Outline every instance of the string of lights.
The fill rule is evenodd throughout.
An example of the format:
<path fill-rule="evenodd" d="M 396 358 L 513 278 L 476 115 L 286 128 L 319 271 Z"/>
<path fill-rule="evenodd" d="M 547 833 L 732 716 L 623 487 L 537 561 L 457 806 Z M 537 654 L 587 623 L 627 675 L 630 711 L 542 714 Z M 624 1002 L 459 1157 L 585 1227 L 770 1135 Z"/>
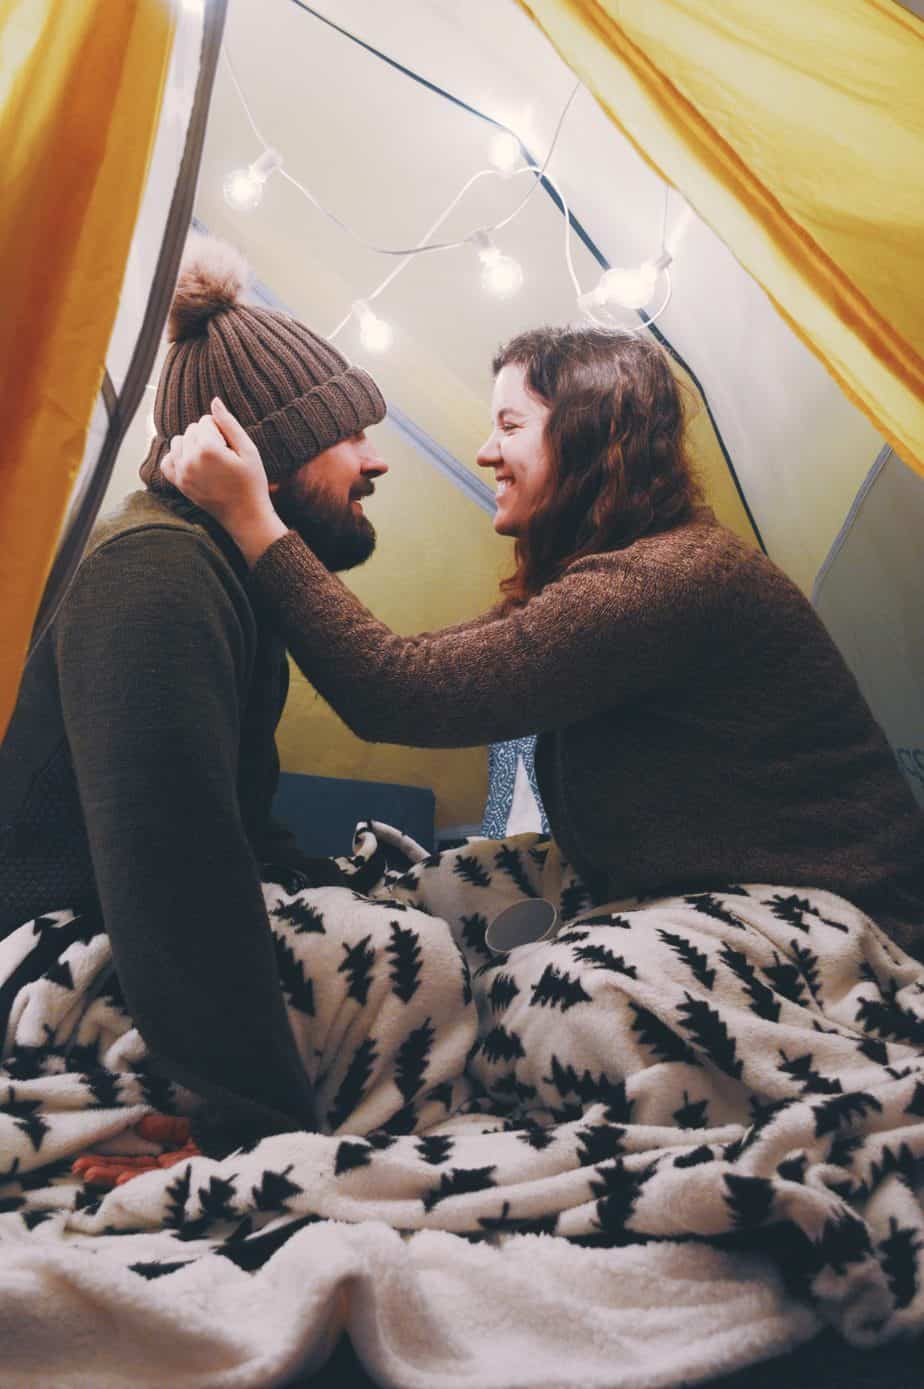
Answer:
<path fill-rule="evenodd" d="M 572 216 L 564 195 L 547 171 L 567 115 L 581 85 L 576 83 L 562 108 L 543 163 L 523 162 L 529 158 L 524 142 L 514 129 L 495 121 L 489 149 L 490 166 L 471 175 L 423 235 L 412 247 L 392 248 L 369 241 L 329 209 L 285 168 L 282 156 L 261 133 L 225 45 L 222 54 L 231 80 L 253 134 L 263 150 L 250 165 L 233 170 L 224 180 L 223 193 L 228 206 L 240 213 L 253 212 L 260 204 L 267 179 L 276 172 L 344 234 L 375 253 L 399 258 L 399 262 L 380 283 L 356 301 L 327 337 L 332 341 L 355 318 L 363 346 L 374 353 L 386 350 L 395 339 L 392 325 L 370 307 L 418 255 L 473 246 L 482 265 L 481 280 L 484 290 L 504 298 L 517 294 L 524 281 L 523 269 L 515 258 L 502 252 L 493 237 L 520 215 L 541 182 L 550 186 L 563 207 L 565 262 L 580 313 L 598 325 L 626 327 L 625 310 L 641 312 L 642 320 L 636 331 L 646 328 L 664 313 L 671 299 L 672 285 L 667 231 L 670 188 L 666 185 L 659 254 L 636 267 L 615 267 L 605 270 L 592 290 L 583 293 L 574 265 L 571 236 Z M 531 175 L 532 185 L 510 213 L 488 226 L 480 227 L 453 241 L 436 241 L 432 238 L 474 185 L 487 177 L 506 181 L 522 175 Z M 661 300 L 651 312 L 646 311 L 659 294 Z"/>
<path fill-rule="evenodd" d="M 360 37 L 304 0 L 289 0 L 293 6 L 316 22 L 339 34 L 343 39 L 424 89 L 489 126 L 499 134 L 509 131 L 509 127 Z M 756 519 L 753 515 L 708 396 L 694 368 L 660 327 L 654 323 L 643 308 L 636 311 L 642 327 L 651 329 L 652 335 L 689 379 L 701 400 L 740 501 L 762 549 L 766 549 Z M 674 255 L 692 215 L 690 205 L 686 203 L 668 235 L 666 226 L 668 201 L 665 197 L 661 242 Z M 611 267 L 580 219 L 572 214 L 571 219 L 574 233 L 603 272 Z M 564 208 L 547 178 L 536 179 L 535 189 L 541 185 L 564 216 Z M 531 165 L 536 162 L 523 146 L 527 160 Z"/>

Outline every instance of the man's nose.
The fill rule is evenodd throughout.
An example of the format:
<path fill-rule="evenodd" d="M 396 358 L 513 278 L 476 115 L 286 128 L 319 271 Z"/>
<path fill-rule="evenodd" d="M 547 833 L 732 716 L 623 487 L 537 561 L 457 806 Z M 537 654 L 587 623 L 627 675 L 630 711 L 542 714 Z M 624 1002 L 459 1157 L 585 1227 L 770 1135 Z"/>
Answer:
<path fill-rule="evenodd" d="M 364 452 L 360 473 L 373 477 L 381 476 L 388 471 L 388 465 L 375 449 L 371 448 Z"/>
<path fill-rule="evenodd" d="M 492 433 L 479 449 L 476 455 L 476 462 L 479 467 L 494 467 L 501 459 L 496 431 L 492 431 Z"/>

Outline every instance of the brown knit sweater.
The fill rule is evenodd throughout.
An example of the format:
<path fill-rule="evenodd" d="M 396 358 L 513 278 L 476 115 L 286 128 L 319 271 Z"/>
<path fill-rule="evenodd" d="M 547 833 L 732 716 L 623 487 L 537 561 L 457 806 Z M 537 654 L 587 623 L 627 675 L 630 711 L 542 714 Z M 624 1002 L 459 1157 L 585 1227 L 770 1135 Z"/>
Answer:
<path fill-rule="evenodd" d="M 459 628 L 408 638 L 392 634 L 290 532 L 267 550 L 250 575 L 255 598 L 272 609 L 273 619 L 305 675 L 358 735 L 368 740 L 424 746 L 467 746 L 538 733 L 537 774 L 552 831 L 566 856 L 586 875 L 600 898 L 695 891 L 731 883 L 756 882 L 830 889 L 872 913 L 903 944 L 924 958 L 924 821 L 877 724 L 833 642 L 805 597 L 767 558 L 744 544 L 702 507 L 690 522 L 621 550 L 579 560 L 530 602 L 504 616 L 495 609 Z"/>

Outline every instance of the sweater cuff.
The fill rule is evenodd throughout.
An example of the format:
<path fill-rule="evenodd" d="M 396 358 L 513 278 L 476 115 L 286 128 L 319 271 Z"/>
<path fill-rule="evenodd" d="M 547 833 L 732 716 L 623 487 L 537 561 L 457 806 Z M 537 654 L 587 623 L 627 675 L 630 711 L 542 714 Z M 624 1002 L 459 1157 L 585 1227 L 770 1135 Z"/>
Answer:
<path fill-rule="evenodd" d="M 221 1160 L 239 1149 L 251 1150 L 263 1139 L 282 1132 L 316 1132 L 316 1123 L 311 1122 L 301 1125 L 294 1118 L 266 1111 L 260 1114 L 242 1107 L 238 1112 L 225 1107 L 205 1104 L 190 1119 L 190 1133 L 193 1141 L 203 1156 Z"/>
<path fill-rule="evenodd" d="M 273 600 L 278 603 L 295 587 L 302 583 L 315 565 L 320 567 L 323 573 L 327 573 L 320 561 L 295 531 L 289 530 L 271 544 L 258 559 L 249 576 L 249 587 L 254 598 Z"/>

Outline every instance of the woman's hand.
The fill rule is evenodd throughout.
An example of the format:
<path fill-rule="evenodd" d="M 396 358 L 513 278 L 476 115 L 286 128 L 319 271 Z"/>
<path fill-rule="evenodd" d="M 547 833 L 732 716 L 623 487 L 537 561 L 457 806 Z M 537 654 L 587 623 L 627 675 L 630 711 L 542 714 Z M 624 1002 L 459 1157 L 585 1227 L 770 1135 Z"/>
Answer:
<path fill-rule="evenodd" d="M 258 451 L 242 426 L 219 399 L 212 400 L 212 412 L 189 425 L 184 434 L 172 437 L 169 452 L 160 464 L 164 477 L 196 504 L 211 514 L 232 536 L 251 567 L 270 544 L 286 533 L 286 527 L 272 506 L 267 480 Z"/>

